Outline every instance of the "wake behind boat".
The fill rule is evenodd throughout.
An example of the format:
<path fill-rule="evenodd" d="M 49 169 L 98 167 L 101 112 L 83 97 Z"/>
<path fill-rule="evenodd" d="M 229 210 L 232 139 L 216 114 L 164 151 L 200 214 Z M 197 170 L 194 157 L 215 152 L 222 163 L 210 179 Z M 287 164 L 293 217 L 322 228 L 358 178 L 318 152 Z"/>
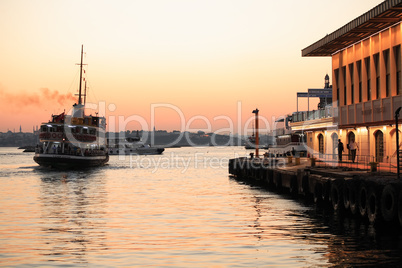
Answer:
<path fill-rule="evenodd" d="M 35 149 L 34 161 L 42 166 L 47 166 L 59 168 L 79 168 L 99 166 L 108 162 L 109 158 L 106 141 L 106 121 L 105 117 L 85 115 L 85 102 L 81 98 L 87 94 L 82 94 L 83 54 L 83 45 L 81 51 L 80 75 L 78 104 L 74 104 L 71 115 L 65 115 L 64 112 L 58 115 L 53 115 L 49 122 L 41 124 L 39 136 L 39 142 Z"/>

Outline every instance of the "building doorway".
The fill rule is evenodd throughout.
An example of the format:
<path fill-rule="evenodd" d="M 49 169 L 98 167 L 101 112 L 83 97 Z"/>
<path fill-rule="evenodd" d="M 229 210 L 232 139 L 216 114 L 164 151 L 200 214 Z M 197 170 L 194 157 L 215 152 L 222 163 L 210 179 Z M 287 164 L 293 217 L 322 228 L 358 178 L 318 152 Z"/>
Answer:
<path fill-rule="evenodd" d="M 332 152 L 333 156 L 332 158 L 335 160 L 337 159 L 338 151 L 338 137 L 337 133 L 333 133 L 332 136 L 332 148 L 333 148 Z"/>
<path fill-rule="evenodd" d="M 383 132 L 379 130 L 375 134 L 375 161 L 378 162 L 383 162 L 384 152 L 384 145 L 383 136 Z"/>
<path fill-rule="evenodd" d="M 394 129 L 390 131 L 390 138 L 391 136 L 390 143 L 390 151 L 391 149 L 390 153 L 392 153 L 391 158 L 390 160 L 393 165 L 396 165 L 397 161 L 397 154 L 399 149 L 400 151 L 400 146 L 402 143 L 400 142 L 398 146 L 396 143 L 396 129 Z M 399 134 L 399 137 L 401 137 L 401 131 L 398 130 Z M 400 156 L 402 156 L 401 153 Z"/>
<path fill-rule="evenodd" d="M 319 153 L 319 157 L 321 158 L 323 156 L 324 152 L 324 136 L 321 134 L 319 134 L 318 137 Z"/>
<path fill-rule="evenodd" d="M 351 149 L 350 151 L 349 145 L 353 139 L 353 141 L 357 141 L 355 139 L 355 135 L 354 132 L 349 132 L 348 137 L 347 150 L 348 148 L 348 159 L 351 160 L 352 160 Z"/>

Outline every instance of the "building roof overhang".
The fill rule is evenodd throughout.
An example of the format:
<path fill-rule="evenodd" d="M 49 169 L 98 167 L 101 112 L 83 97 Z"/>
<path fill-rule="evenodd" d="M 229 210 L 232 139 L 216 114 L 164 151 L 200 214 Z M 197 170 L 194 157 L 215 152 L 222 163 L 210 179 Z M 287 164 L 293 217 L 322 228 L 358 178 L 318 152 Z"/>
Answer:
<path fill-rule="evenodd" d="M 298 122 L 294 122 L 290 124 L 291 126 L 292 131 L 305 131 L 326 129 L 330 129 L 337 128 L 337 124 L 334 123 L 334 118 L 332 117 L 326 117 L 328 118 L 323 118 L 311 120 L 302 121 Z"/>
<path fill-rule="evenodd" d="M 355 43 L 365 39 L 376 33 L 381 31 L 401 21 L 402 19 L 402 0 L 387 0 L 382 3 L 330 34 L 313 44 L 302 50 L 302 57 L 313 56 L 330 56 L 338 51 L 346 48 Z"/>

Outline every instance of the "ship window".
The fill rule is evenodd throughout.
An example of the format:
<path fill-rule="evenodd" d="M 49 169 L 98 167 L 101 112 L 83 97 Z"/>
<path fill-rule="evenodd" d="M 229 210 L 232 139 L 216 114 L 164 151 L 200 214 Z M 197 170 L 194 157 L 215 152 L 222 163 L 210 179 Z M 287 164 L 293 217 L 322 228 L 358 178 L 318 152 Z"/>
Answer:
<path fill-rule="evenodd" d="M 83 135 L 84 134 L 88 134 L 88 129 L 84 128 L 82 130 Z"/>
<path fill-rule="evenodd" d="M 41 126 L 41 132 L 47 132 L 48 131 L 47 126 Z"/>
<path fill-rule="evenodd" d="M 92 128 L 89 129 L 89 134 L 94 135 L 96 134 L 96 130 Z"/>

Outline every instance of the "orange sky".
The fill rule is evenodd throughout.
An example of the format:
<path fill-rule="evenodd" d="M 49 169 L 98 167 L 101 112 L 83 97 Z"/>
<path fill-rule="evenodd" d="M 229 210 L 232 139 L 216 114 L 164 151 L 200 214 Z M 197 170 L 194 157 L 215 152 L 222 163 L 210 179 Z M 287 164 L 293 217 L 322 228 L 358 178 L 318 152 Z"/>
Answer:
<path fill-rule="evenodd" d="M 301 58 L 301 50 L 322 38 L 382 2 L 378 0 L 334 1 L 310 0 L 306 1 L 294 0 L 285 1 L 257 0 L 182 0 L 116 1 L 2 0 L 0 4 L 0 33 L 2 37 L 0 44 L 0 132 L 18 130 L 21 124 L 23 132 L 31 132 L 33 127 L 49 119 L 51 114 L 57 114 L 70 109 L 78 86 L 78 68 L 75 64 L 79 62 L 81 44 L 84 44 L 87 79 L 89 83 L 88 103 L 103 103 L 110 128 L 113 123 L 126 120 L 128 130 L 144 127 L 151 128 L 151 114 L 154 114 L 155 129 L 182 130 L 183 126 L 190 129 L 219 130 L 226 128 L 238 132 L 238 120 L 243 129 L 247 120 L 253 116 L 252 110 L 258 107 L 261 116 L 269 119 L 296 111 L 296 92 L 324 86 L 324 76 L 331 71 L 331 58 Z M 307 100 L 300 100 L 298 110 L 307 109 Z M 317 108 L 312 101 L 309 109 Z M 116 129 L 125 125 L 115 123 Z"/>

